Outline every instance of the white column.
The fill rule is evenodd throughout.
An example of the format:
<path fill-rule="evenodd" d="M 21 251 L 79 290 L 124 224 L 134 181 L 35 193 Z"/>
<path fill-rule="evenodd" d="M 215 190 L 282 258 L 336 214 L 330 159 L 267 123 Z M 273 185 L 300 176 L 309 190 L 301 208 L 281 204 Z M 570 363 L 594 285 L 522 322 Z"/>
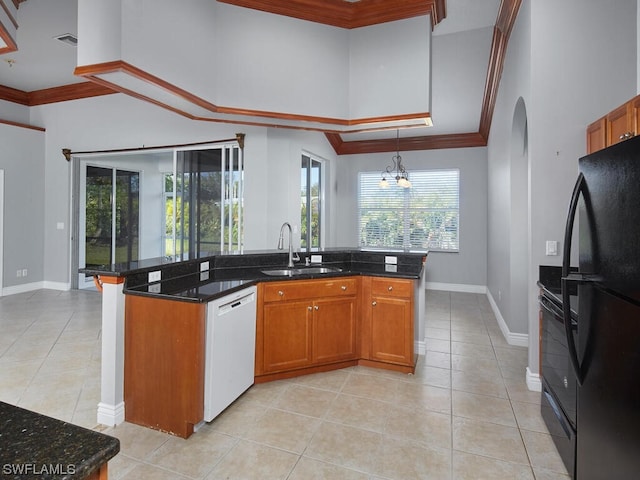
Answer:
<path fill-rule="evenodd" d="M 124 399 L 123 395 L 124 377 L 124 310 L 125 298 L 123 292 L 123 286 L 124 278 L 115 277 L 103 278 L 102 305 L 102 348 L 101 371 L 101 400 L 98 405 L 97 420 L 99 424 L 113 426 L 124 422 Z"/>

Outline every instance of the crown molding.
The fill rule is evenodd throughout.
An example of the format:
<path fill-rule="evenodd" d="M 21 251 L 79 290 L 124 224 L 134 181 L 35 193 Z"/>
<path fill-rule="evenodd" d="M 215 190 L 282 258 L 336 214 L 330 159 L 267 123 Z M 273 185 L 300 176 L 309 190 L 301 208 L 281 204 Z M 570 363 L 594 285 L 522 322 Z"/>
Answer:
<path fill-rule="evenodd" d="M 446 15 L 446 9 L 445 0 L 395 0 L 391 2 L 387 0 L 362 0 L 355 2 L 351 2 L 343 0 L 218 0 L 218 2 L 286 16 L 347 29 L 357 28 L 424 15 L 431 15 L 432 26 L 438 24 Z"/>
<path fill-rule="evenodd" d="M 38 131 L 45 132 L 46 130 L 45 128 L 41 127 L 34 126 L 18 122 L 11 121 L 7 120 L 1 120 L 0 118 L 0 124 L 10 125 L 13 126 Z"/>
<path fill-rule="evenodd" d="M 156 105 L 194 120 L 234 123 L 252 125 L 332 132 L 352 133 L 374 130 L 404 128 L 412 126 L 424 126 L 426 119 L 430 118 L 430 112 L 416 112 L 364 118 L 335 118 L 292 113 L 288 112 L 259 110 L 214 104 L 185 90 L 122 60 L 75 67 L 74 74 L 107 88 Z M 138 83 L 137 90 L 121 85 L 123 76 Z M 172 104 L 166 97 L 167 92 L 175 99 L 180 101 Z"/>
<path fill-rule="evenodd" d="M 479 129 L 479 133 L 486 139 L 488 139 L 496 103 L 499 85 L 504 66 L 507 48 L 511 32 L 516 20 L 521 4 L 521 0 L 502 0 L 493 33 L 492 43 L 483 99 Z"/>
<path fill-rule="evenodd" d="M 339 134 L 326 133 L 325 136 L 338 155 L 369 154 L 374 153 L 402 151 L 447 149 L 456 148 L 483 147 L 487 145 L 486 139 L 476 132 L 470 133 L 433 135 L 400 138 L 399 140 L 395 139 L 385 139 L 352 141 L 344 142 Z"/>
<path fill-rule="evenodd" d="M 92 82 L 81 82 L 67 85 L 28 92 L 0 85 L 0 100 L 3 100 L 31 107 L 39 105 L 79 99 L 118 93 L 114 91 Z"/>
<path fill-rule="evenodd" d="M 63 86 L 50 88 L 34 91 L 28 93 L 29 102 L 28 106 L 34 106 L 92 97 L 107 95 L 116 93 L 118 92 L 93 82 L 84 81 Z"/>

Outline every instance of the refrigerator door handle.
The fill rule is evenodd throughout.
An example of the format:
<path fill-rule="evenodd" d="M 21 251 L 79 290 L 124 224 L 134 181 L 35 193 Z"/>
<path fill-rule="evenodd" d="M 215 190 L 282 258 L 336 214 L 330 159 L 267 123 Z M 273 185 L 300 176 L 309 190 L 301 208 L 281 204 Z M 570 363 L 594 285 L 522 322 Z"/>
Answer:
<path fill-rule="evenodd" d="M 571 253 L 571 245 L 574 221 L 576 216 L 579 198 L 585 187 L 585 179 L 583 173 L 580 173 L 578 177 L 572 193 L 566 224 L 563 248 L 562 281 L 563 319 L 570 360 L 575 373 L 578 384 L 582 385 L 583 376 L 581 366 L 579 361 L 571 324 L 571 314 L 569 288 L 569 284 L 580 281 L 575 276 L 569 277 Z"/>

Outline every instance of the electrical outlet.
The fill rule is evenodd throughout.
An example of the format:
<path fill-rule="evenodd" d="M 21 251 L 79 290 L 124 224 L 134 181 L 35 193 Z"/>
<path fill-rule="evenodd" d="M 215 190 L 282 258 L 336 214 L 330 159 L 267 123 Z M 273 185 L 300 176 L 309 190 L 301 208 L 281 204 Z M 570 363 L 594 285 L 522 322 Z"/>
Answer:
<path fill-rule="evenodd" d="M 392 264 L 396 265 L 397 263 L 397 256 L 385 256 L 385 264 Z"/>
<path fill-rule="evenodd" d="M 28 275 L 28 271 L 27 269 L 23 269 L 22 272 L 22 277 L 27 277 Z"/>
<path fill-rule="evenodd" d="M 310 257 L 310 263 L 322 263 L 322 255 L 318 255 L 312 254 Z"/>
<path fill-rule="evenodd" d="M 200 263 L 200 270 L 201 272 L 208 271 L 209 269 L 209 261 L 205 261 Z"/>
<path fill-rule="evenodd" d="M 161 280 L 161 271 L 154 271 L 148 273 L 148 283 L 157 282 Z"/>
<path fill-rule="evenodd" d="M 22 270 L 20 269 L 18 269 L 16 273 L 16 277 L 22 277 Z"/>

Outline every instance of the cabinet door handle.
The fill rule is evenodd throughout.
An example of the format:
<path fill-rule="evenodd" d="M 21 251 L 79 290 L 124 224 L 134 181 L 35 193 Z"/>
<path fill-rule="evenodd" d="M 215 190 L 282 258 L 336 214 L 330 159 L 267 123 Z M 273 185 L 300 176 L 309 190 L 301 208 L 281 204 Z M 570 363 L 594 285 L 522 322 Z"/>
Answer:
<path fill-rule="evenodd" d="M 388 292 L 389 290 L 390 292 L 393 290 L 393 286 L 389 286 L 388 288 Z"/>
<path fill-rule="evenodd" d="M 375 302 L 374 300 L 372 303 L 372 306 L 376 306 L 377 304 L 376 300 Z"/>
<path fill-rule="evenodd" d="M 312 306 L 309 306 L 307 307 L 310 312 L 312 310 Z"/>
<path fill-rule="evenodd" d="M 342 287 L 341 285 L 341 290 L 344 291 L 346 291 L 347 290 L 347 286 L 343 285 Z"/>
<path fill-rule="evenodd" d="M 279 289 L 278 294 L 279 296 L 283 296 L 284 294 L 284 292 L 280 290 Z"/>
<path fill-rule="evenodd" d="M 634 135 L 634 133 L 632 132 L 625 132 L 624 134 L 620 135 L 619 139 L 622 140 L 628 139 L 633 137 Z"/>
<path fill-rule="evenodd" d="M 316 311 L 319 310 L 319 306 L 315 305 L 317 306 L 314 306 L 314 308 Z"/>

